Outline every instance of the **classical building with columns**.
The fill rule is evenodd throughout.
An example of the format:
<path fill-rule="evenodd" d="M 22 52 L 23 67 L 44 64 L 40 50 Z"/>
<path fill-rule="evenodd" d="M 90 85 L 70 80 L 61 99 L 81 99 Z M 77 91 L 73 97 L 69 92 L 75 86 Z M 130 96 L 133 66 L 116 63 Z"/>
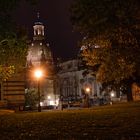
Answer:
<path fill-rule="evenodd" d="M 100 90 L 101 84 L 96 81 L 95 77 L 89 74 L 85 76 L 83 74 L 84 70 L 79 70 L 79 61 L 78 59 L 74 59 L 72 60 L 66 61 L 62 63 L 59 64 L 59 71 L 57 74 L 57 78 L 55 84 L 55 89 L 56 93 L 54 94 L 59 94 L 60 96 L 60 100 L 61 100 L 64 102 L 62 103 L 73 102 L 80 100 L 81 100 L 84 98 L 85 94 L 88 94 L 89 98 L 92 99 L 96 96 L 100 96 Z M 88 88 L 88 92 L 87 90 Z"/>

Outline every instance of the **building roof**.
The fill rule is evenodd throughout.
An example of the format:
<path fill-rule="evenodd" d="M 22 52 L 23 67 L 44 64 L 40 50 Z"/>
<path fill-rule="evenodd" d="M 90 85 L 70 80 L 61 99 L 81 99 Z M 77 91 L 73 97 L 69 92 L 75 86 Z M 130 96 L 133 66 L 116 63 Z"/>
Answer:
<path fill-rule="evenodd" d="M 43 23 L 41 19 L 40 18 L 40 14 L 41 13 L 37 12 L 37 18 L 34 23 L 34 25 L 43 25 Z"/>

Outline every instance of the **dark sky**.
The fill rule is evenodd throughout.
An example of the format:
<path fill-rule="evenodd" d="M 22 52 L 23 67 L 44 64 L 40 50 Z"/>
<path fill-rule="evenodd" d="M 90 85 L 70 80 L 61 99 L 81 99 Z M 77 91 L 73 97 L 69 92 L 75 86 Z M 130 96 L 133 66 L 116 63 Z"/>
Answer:
<path fill-rule="evenodd" d="M 69 8 L 73 0 L 39 0 L 39 2 L 36 6 L 32 6 L 27 3 L 23 0 L 23 1 L 18 8 L 16 15 L 17 23 L 26 27 L 29 31 L 30 37 L 33 33 L 33 31 L 32 27 L 36 18 L 37 13 L 39 10 L 40 14 L 40 17 L 43 21 L 46 28 L 46 31 L 45 31 L 47 39 L 50 44 L 50 47 L 53 53 L 54 57 L 60 57 L 63 59 L 67 60 L 72 58 L 76 56 L 77 53 L 79 48 L 78 49 L 77 43 L 80 38 L 80 34 L 73 31 L 71 23 L 70 18 Z"/>

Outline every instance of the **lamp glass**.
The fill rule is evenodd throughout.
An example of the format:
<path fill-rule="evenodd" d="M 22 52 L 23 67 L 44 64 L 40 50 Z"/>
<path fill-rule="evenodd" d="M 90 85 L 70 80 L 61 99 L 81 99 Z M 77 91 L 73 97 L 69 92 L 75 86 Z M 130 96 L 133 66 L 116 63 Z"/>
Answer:
<path fill-rule="evenodd" d="M 40 70 L 36 70 L 35 73 L 35 77 L 38 78 L 42 77 L 42 71 Z"/>
<path fill-rule="evenodd" d="M 90 92 L 90 88 L 88 86 L 86 89 L 87 94 L 88 93 Z"/>

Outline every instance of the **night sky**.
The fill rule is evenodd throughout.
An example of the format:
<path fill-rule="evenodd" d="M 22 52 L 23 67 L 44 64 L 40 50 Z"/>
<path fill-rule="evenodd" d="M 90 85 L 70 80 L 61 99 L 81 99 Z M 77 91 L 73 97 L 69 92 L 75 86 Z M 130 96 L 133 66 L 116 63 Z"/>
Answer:
<path fill-rule="evenodd" d="M 23 0 L 16 12 L 16 20 L 18 25 L 23 26 L 29 31 L 29 36 L 30 38 L 33 34 L 33 29 L 32 27 L 36 18 L 37 12 L 40 12 L 40 17 L 42 20 L 46 28 L 45 29 L 46 37 L 52 51 L 53 55 L 55 58 L 58 57 L 62 58 L 63 60 L 67 60 L 76 57 L 76 55 L 79 49 L 77 44 L 80 39 L 80 34 L 73 31 L 71 23 L 70 18 L 69 8 L 73 0 L 39 0 L 39 2 L 36 6 L 32 6 L 27 3 Z"/>

